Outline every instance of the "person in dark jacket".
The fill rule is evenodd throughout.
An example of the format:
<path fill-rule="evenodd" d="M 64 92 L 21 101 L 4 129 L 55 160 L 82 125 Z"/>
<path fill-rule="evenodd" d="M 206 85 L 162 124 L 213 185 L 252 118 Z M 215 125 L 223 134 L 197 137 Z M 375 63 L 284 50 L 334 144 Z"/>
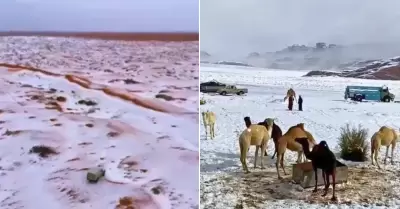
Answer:
<path fill-rule="evenodd" d="M 295 97 L 291 96 L 289 97 L 288 108 L 291 112 L 292 111 L 294 98 Z"/>
<path fill-rule="evenodd" d="M 299 111 L 303 111 L 302 104 L 303 104 L 303 100 L 300 94 L 299 96 L 298 103 Z"/>

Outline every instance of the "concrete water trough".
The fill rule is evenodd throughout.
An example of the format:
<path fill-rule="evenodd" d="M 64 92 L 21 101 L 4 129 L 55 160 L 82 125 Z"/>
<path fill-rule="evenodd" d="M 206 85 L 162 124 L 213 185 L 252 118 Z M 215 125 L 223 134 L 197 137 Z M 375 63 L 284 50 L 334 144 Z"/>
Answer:
<path fill-rule="evenodd" d="M 312 163 L 310 162 L 305 162 L 307 163 L 303 163 L 293 164 L 292 175 L 292 179 L 295 183 L 299 184 L 304 188 L 314 187 L 315 185 L 315 180 L 314 171 L 312 167 Z M 347 182 L 348 178 L 348 166 L 338 161 L 337 160 L 336 177 L 336 184 L 345 183 Z M 322 170 L 318 168 L 317 172 L 318 178 L 318 183 L 317 181 L 318 186 L 324 185 L 324 182 L 322 176 Z M 332 177 L 330 177 L 330 181 L 332 184 Z"/>

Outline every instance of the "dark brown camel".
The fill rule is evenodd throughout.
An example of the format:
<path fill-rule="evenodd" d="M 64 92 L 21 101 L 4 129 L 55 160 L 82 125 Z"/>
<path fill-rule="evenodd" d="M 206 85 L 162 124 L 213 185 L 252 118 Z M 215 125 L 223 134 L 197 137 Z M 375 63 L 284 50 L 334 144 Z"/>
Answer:
<path fill-rule="evenodd" d="M 323 195 L 323 197 L 327 195 L 328 189 L 330 185 L 329 176 L 331 175 L 332 177 L 333 195 L 331 199 L 333 201 L 337 201 L 337 197 L 335 195 L 335 187 L 336 181 L 335 183 L 336 165 L 336 158 L 334 154 L 330 150 L 326 142 L 327 141 L 322 141 L 318 144 L 314 146 L 310 153 L 309 146 L 309 142 L 307 138 L 296 138 L 295 141 L 301 144 L 306 158 L 312 161 L 312 164 L 315 175 L 315 187 L 312 193 L 317 192 L 317 185 L 318 179 L 317 170 L 318 168 L 322 170 L 322 174 L 325 186 L 325 190 Z"/>
<path fill-rule="evenodd" d="M 282 136 L 282 131 L 279 126 L 275 124 L 275 122 L 274 121 L 272 130 L 271 139 L 272 137 L 274 142 L 275 148 L 275 149 L 274 153 L 272 157 L 273 160 L 277 152 L 278 148 L 277 146 L 278 146 L 277 140 Z M 252 124 L 249 116 L 245 116 L 247 117 L 244 117 L 245 124 L 247 128 Z M 262 125 L 266 127 L 267 127 L 267 123 L 266 120 L 262 121 L 264 122 L 259 122 L 258 125 Z M 267 156 L 267 153 L 266 150 L 264 156 Z"/>
<path fill-rule="evenodd" d="M 275 150 L 273 155 L 271 159 L 275 159 L 274 158 L 276 154 L 278 149 L 278 140 L 281 136 L 282 138 L 282 132 L 281 128 L 277 125 L 275 123 L 274 121 L 273 126 L 271 137 L 273 140 L 275 146 Z M 258 123 L 258 125 L 262 125 L 266 126 L 266 121 Z M 265 156 L 267 156 L 267 154 L 265 151 Z"/>

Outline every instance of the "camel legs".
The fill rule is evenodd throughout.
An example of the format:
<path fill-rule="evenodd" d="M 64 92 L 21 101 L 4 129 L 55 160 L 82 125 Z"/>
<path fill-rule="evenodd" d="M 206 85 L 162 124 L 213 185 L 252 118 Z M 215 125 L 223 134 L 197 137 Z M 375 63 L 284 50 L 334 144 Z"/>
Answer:
<path fill-rule="evenodd" d="M 276 163 L 274 164 L 276 164 L 276 168 L 278 176 L 278 179 L 282 179 L 282 178 L 279 171 L 279 166 L 280 158 L 282 158 L 282 154 L 278 152 L 277 155 Z"/>
<path fill-rule="evenodd" d="M 254 164 L 254 168 L 256 168 L 258 157 L 258 153 L 260 146 L 256 146 L 255 157 Z M 262 160 L 261 158 L 261 162 L 262 164 Z"/>
<path fill-rule="evenodd" d="M 329 175 L 328 173 L 323 171 L 323 175 L 325 175 L 326 181 L 326 182 L 323 195 L 321 196 L 324 197 L 328 194 L 327 193 L 330 185 Z"/>
<path fill-rule="evenodd" d="M 378 158 L 379 150 L 380 150 L 378 146 L 378 149 L 377 147 L 374 153 L 374 156 L 375 162 L 380 170 L 380 168 L 381 168 L 379 164 Z"/>
<path fill-rule="evenodd" d="M 337 201 L 337 198 L 335 194 L 335 183 L 336 185 L 335 176 L 336 172 L 334 169 L 332 175 L 332 180 L 333 194 L 331 200 L 332 201 Z"/>
<path fill-rule="evenodd" d="M 245 172 L 246 173 L 250 173 L 248 169 L 246 160 L 248 147 L 240 143 L 240 160 L 242 164 L 242 167 Z"/>
<path fill-rule="evenodd" d="M 283 169 L 284 173 L 284 175 L 288 175 L 287 174 L 285 170 L 284 163 L 284 153 L 282 153 L 280 161 L 281 168 Z"/>
<path fill-rule="evenodd" d="M 386 147 L 386 152 L 384 160 L 384 165 L 386 165 L 387 164 L 387 160 L 389 152 L 389 146 Z"/>
<path fill-rule="evenodd" d="M 205 123 L 204 126 L 206 134 L 206 138 L 207 140 L 208 133 L 207 129 L 207 125 Z"/>
<path fill-rule="evenodd" d="M 275 148 L 274 153 L 271 159 L 275 159 L 274 158 L 277 152 L 278 148 L 278 143 L 274 138 L 274 146 Z"/>
<path fill-rule="evenodd" d="M 317 187 L 318 183 L 318 177 L 317 173 L 318 175 L 317 168 L 315 167 L 313 167 L 314 172 L 315 176 L 315 186 L 313 192 L 312 190 L 313 193 L 317 192 L 318 188 L 317 190 L 318 185 Z"/>
<path fill-rule="evenodd" d="M 371 152 L 371 161 L 372 165 L 375 165 L 374 160 L 374 155 L 375 151 L 372 147 Z"/>
<path fill-rule="evenodd" d="M 262 146 L 261 147 L 261 151 L 260 156 L 261 160 L 260 158 L 261 162 L 261 169 L 265 169 L 263 158 L 263 153 L 266 153 L 267 143 L 266 143 Z"/>
<path fill-rule="evenodd" d="M 391 164 L 393 165 L 394 164 L 394 160 L 393 155 L 394 157 L 394 151 L 396 144 L 395 140 L 394 139 L 392 143 L 391 158 Z"/>
<path fill-rule="evenodd" d="M 214 128 L 214 124 L 211 124 L 210 127 L 210 131 L 211 139 L 214 139 L 215 135 Z"/>
<path fill-rule="evenodd" d="M 280 165 L 284 172 L 284 175 L 288 175 L 287 174 L 285 170 L 284 163 L 284 153 L 285 152 L 281 153 L 278 152 L 277 154 L 276 167 L 278 175 L 278 179 L 282 179 L 281 175 L 280 177 L 279 167 L 278 169 L 278 165 L 280 162 Z"/>
<path fill-rule="evenodd" d="M 272 155 L 271 159 L 275 159 L 274 158 L 277 152 L 275 149 L 273 156 Z"/>

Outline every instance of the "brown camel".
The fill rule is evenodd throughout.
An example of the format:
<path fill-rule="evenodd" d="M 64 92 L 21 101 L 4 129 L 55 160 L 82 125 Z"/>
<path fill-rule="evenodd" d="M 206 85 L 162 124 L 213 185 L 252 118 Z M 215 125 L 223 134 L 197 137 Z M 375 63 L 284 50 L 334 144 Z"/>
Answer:
<path fill-rule="evenodd" d="M 376 165 L 374 163 L 374 158 L 377 165 L 379 169 L 381 168 L 378 162 L 378 156 L 380 149 L 381 146 L 386 146 L 386 154 L 384 159 L 384 163 L 386 166 L 386 161 L 388 156 L 390 144 L 392 146 L 391 153 L 391 164 L 393 164 L 394 163 L 393 158 L 394 150 L 396 146 L 396 143 L 398 136 L 395 130 L 386 126 L 382 126 L 379 130 L 378 132 L 374 133 L 374 134 L 371 139 L 371 157 L 372 165 Z"/>
<path fill-rule="evenodd" d="M 264 169 L 264 164 L 262 156 L 267 148 L 268 140 L 270 139 L 272 130 L 272 124 L 268 124 L 268 126 L 258 125 L 252 124 L 254 125 L 251 125 L 242 132 L 239 137 L 240 156 L 240 160 L 242 164 L 243 170 L 247 173 L 251 172 L 248 169 L 246 161 L 247 153 L 250 146 L 252 145 L 256 146 L 254 166 L 255 169 L 257 167 L 256 166 L 258 158 L 258 152 L 260 147 L 261 149 L 261 168 Z"/>
<path fill-rule="evenodd" d="M 280 163 L 281 167 L 284 171 L 284 175 L 288 175 L 287 174 L 284 167 L 284 155 L 287 149 L 294 151 L 298 153 L 298 158 L 296 162 L 301 163 L 304 153 L 303 148 L 301 144 L 295 141 L 296 138 L 305 138 L 309 139 L 309 141 L 310 147 L 314 145 L 315 143 L 314 137 L 309 132 L 304 129 L 304 123 L 300 123 L 296 125 L 289 128 L 287 132 L 280 138 L 278 140 L 278 146 L 276 164 L 276 168 L 278 176 L 279 179 L 283 179 L 282 178 L 279 171 L 278 164 Z M 304 157 L 303 162 L 305 159 Z"/>

